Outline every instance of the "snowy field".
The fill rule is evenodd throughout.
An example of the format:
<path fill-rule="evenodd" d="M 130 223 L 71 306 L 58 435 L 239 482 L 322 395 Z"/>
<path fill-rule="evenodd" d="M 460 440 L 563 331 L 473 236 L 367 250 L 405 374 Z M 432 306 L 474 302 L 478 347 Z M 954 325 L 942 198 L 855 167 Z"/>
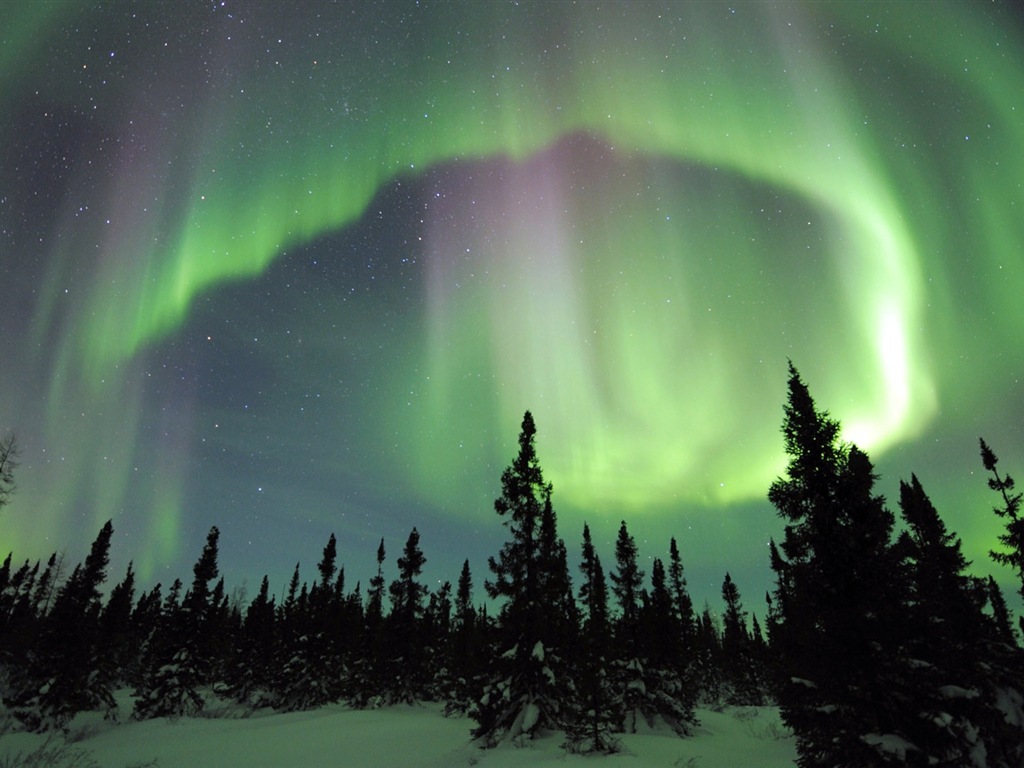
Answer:
<path fill-rule="evenodd" d="M 505 745 L 486 751 L 469 744 L 470 719 L 443 717 L 436 706 L 408 707 L 358 711 L 339 705 L 308 712 L 281 714 L 259 712 L 245 718 L 229 710 L 213 711 L 207 717 L 170 722 L 164 719 L 111 724 L 94 715 L 80 716 L 74 723 L 66 745 L 63 738 L 21 733 L 0 736 L 0 768 L 23 766 L 54 768 L 236 768 L 460 768 L 467 765 L 485 768 L 535 768 L 543 766 L 586 766 L 590 768 L 645 768 L 657 766 L 676 768 L 790 768 L 795 762 L 795 743 L 780 723 L 776 708 L 733 708 L 720 712 L 697 710 L 701 724 L 692 737 L 683 740 L 667 731 L 622 736 L 623 753 L 607 757 L 567 755 L 560 747 L 562 739 L 559 733 L 520 747 Z"/>

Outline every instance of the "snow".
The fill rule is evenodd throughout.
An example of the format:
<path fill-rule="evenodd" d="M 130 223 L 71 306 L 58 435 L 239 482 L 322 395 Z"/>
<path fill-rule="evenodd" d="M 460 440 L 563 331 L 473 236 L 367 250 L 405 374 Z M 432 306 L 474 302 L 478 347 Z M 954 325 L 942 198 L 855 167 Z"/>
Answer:
<path fill-rule="evenodd" d="M 791 768 L 796 758 L 795 741 L 781 725 L 777 709 L 771 707 L 697 711 L 701 723 L 690 738 L 680 738 L 667 729 L 620 735 L 623 752 L 602 758 L 565 754 L 560 733 L 520 745 L 506 744 L 485 751 L 470 744 L 471 719 L 459 717 L 443 718 L 440 705 L 404 706 L 375 710 L 353 710 L 342 704 L 311 711 L 280 714 L 261 710 L 246 718 L 240 709 L 211 702 L 204 717 L 108 723 L 97 712 L 79 716 L 72 725 L 69 749 L 80 751 L 81 767 L 126 768 L 151 764 L 163 768 L 320 768 L 469 768 L 532 768 L 576 766 L 607 768 L 698 765 L 704 768 Z M 47 735 L 12 733 L 0 736 L 0 765 L 18 765 L 17 761 L 6 762 L 11 756 L 28 754 L 46 743 Z M 123 713 L 131 710 L 125 691 L 117 695 Z M 71 759 L 51 763 L 56 768 L 71 765 Z"/>
<path fill-rule="evenodd" d="M 900 761 L 904 761 L 908 752 L 913 751 L 917 751 L 917 747 L 901 737 L 895 734 L 868 734 L 861 737 L 864 742 L 875 747 L 881 752 L 890 754 Z"/>
<path fill-rule="evenodd" d="M 1018 691 L 1013 689 L 1000 688 L 997 692 L 997 697 L 996 706 L 1003 714 L 1007 722 L 1018 727 L 1024 727 L 1024 699 Z"/>
<path fill-rule="evenodd" d="M 534 647 L 532 651 L 532 657 L 540 662 L 544 662 L 545 658 L 545 649 L 542 641 L 538 640 Z"/>
<path fill-rule="evenodd" d="M 960 698 L 967 699 L 971 699 L 976 698 L 980 695 L 978 691 L 966 689 L 962 687 L 954 685 L 944 685 L 939 688 L 940 695 L 948 699 L 956 699 Z"/>
<path fill-rule="evenodd" d="M 540 710 L 536 703 L 530 702 L 524 711 L 522 717 L 522 724 L 519 730 L 526 733 L 532 732 L 538 721 L 540 714 Z"/>

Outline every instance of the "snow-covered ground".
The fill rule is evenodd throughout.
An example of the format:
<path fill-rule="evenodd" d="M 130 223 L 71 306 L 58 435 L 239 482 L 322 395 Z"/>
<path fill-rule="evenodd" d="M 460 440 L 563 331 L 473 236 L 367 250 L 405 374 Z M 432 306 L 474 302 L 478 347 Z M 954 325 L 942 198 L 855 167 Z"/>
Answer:
<path fill-rule="evenodd" d="M 623 753 L 605 757 L 567 755 L 560 747 L 562 739 L 558 734 L 520 746 L 507 745 L 484 751 L 469 744 L 470 719 L 443 717 L 436 706 L 408 707 L 358 711 L 340 705 L 307 712 L 283 714 L 262 711 L 243 718 L 240 712 L 223 709 L 201 718 L 108 724 L 96 715 L 81 716 L 74 722 L 67 747 L 63 739 L 15 732 L 0 737 L 0 768 L 25 765 L 52 768 L 122 768 L 152 766 L 163 768 L 450 768 L 530 768 L 577 765 L 592 768 L 645 768 L 664 765 L 669 768 L 790 768 L 795 762 L 795 742 L 781 725 L 776 708 L 732 708 L 721 712 L 698 710 L 701 725 L 690 738 L 682 739 L 667 731 L 622 736 Z M 42 747 L 49 755 L 37 763 L 27 758 Z"/>

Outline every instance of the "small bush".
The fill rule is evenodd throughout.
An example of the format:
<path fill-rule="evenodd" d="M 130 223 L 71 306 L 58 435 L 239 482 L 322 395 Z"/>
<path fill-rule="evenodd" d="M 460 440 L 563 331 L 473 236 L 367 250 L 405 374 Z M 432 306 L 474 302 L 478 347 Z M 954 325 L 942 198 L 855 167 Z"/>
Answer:
<path fill-rule="evenodd" d="M 26 753 L 22 752 L 12 755 L 0 757 L 0 768 L 101 768 L 89 753 L 79 748 L 73 747 L 61 740 L 51 737 L 33 751 Z"/>
<path fill-rule="evenodd" d="M 101 768 L 88 751 L 73 746 L 62 739 L 52 736 L 37 748 L 29 752 L 20 752 L 13 755 L 0 756 L 0 768 Z M 147 762 L 130 764 L 125 768 L 159 768 L 158 760 L 154 758 Z"/>
<path fill-rule="evenodd" d="M 735 710 L 732 715 L 737 720 L 743 722 L 748 722 L 757 718 L 759 714 L 759 710 L 754 707 L 740 707 Z"/>
<path fill-rule="evenodd" d="M 750 735 L 760 740 L 777 741 L 788 739 L 793 736 L 792 732 L 783 724 L 777 720 L 771 720 L 764 722 L 748 721 L 746 724 L 747 730 Z"/>

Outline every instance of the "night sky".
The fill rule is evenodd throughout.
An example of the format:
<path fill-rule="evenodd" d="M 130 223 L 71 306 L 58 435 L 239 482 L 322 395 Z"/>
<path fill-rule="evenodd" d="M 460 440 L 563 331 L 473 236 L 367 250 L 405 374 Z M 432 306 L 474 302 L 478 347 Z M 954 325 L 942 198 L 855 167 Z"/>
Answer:
<path fill-rule="evenodd" d="M 6 2 L 0 8 L 0 430 L 16 429 L 22 450 L 15 497 L 0 517 L 0 555 L 13 549 L 17 561 L 66 549 L 77 562 L 104 521 L 113 518 L 112 579 L 133 559 L 144 585 L 188 578 L 211 524 L 221 527 L 220 564 L 230 589 L 247 582 L 251 597 L 265 572 L 279 593 L 297 560 L 310 581 L 328 535 L 335 532 L 351 586 L 373 574 L 377 542 L 384 536 L 390 577 L 410 528 L 419 527 L 429 585 L 455 578 L 469 557 L 481 600 L 487 561 L 506 536 L 492 505 L 527 408 L 536 416 L 538 449 L 569 551 L 576 554 L 586 520 L 608 565 L 619 520 L 626 519 L 646 558 L 667 556 L 670 535 L 677 538 L 695 601 L 715 603 L 727 568 L 754 612 L 771 583 L 766 542 L 783 529 L 765 494 L 784 466 L 781 426 L 787 359 L 794 360 L 816 399 L 876 461 L 880 491 L 895 503 L 898 480 L 915 472 L 981 574 L 993 573 L 1011 591 L 1015 580 L 986 557 L 1001 529 L 977 451 L 983 435 L 1009 472 L 1024 475 L 1024 23 L 1010 3 L 235 2 Z"/>

